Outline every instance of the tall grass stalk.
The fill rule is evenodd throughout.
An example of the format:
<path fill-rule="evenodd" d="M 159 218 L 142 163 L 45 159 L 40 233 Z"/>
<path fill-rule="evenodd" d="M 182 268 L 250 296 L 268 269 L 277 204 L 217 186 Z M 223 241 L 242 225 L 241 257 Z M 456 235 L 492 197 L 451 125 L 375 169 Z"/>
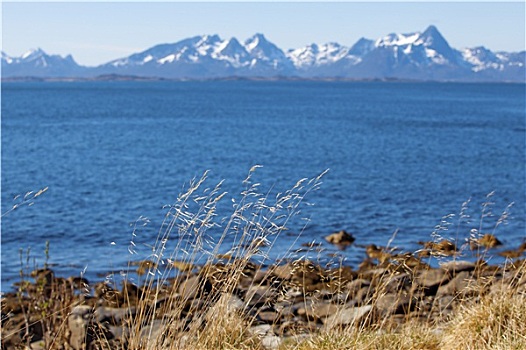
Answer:
<path fill-rule="evenodd" d="M 166 206 L 167 212 L 160 229 L 155 243 L 148 258 L 152 263 L 148 266 L 143 283 L 148 295 L 140 298 L 137 309 L 130 322 L 133 328 L 127 344 L 129 348 L 138 349 L 145 346 L 145 337 L 139 333 L 146 323 L 161 322 L 165 330 L 162 335 L 153 333 L 154 326 L 146 337 L 146 344 L 161 344 L 165 338 L 177 339 L 179 331 L 186 329 L 184 343 L 187 348 L 192 342 L 198 349 L 200 344 L 208 349 L 211 342 L 215 344 L 221 339 L 227 343 L 237 344 L 240 340 L 250 336 L 246 333 L 248 319 L 240 319 L 241 312 L 232 313 L 216 309 L 220 307 L 227 308 L 229 302 L 216 303 L 223 296 L 232 295 L 244 270 L 257 258 L 260 264 L 268 259 L 268 253 L 282 232 L 288 229 L 288 223 L 301 213 L 299 209 L 307 194 L 318 189 L 325 172 L 314 178 L 300 180 L 290 189 L 272 196 L 270 191 L 260 193 L 260 184 L 252 181 L 254 173 L 259 166 L 253 166 L 243 182 L 244 188 L 239 199 L 231 198 L 233 212 L 225 219 L 218 218 L 218 204 L 227 198 L 227 193 L 222 190 L 222 182 L 211 188 L 206 187 L 208 172 L 198 179 L 193 179 L 174 204 Z M 198 290 L 206 289 L 207 295 L 201 295 L 198 308 L 188 307 L 192 295 L 191 291 L 181 291 L 181 285 L 185 284 L 192 275 L 186 272 L 196 269 L 203 276 L 213 276 L 215 282 L 211 291 L 204 277 L 189 287 Z M 229 316 L 219 322 L 209 322 L 210 316 L 205 310 Z M 172 288 L 170 299 L 159 304 L 159 296 L 166 294 L 166 288 Z M 154 318 L 162 304 L 163 310 L 170 310 L 170 314 L 164 313 L 160 320 Z M 132 254 L 136 253 L 133 239 L 129 249 Z M 227 331 L 233 324 L 244 326 Z M 225 268 L 219 272 L 218 263 Z M 194 317 L 197 312 L 202 313 L 201 317 Z M 235 322 L 226 322 L 230 319 L 239 319 Z M 170 282 L 175 275 L 176 283 Z"/>

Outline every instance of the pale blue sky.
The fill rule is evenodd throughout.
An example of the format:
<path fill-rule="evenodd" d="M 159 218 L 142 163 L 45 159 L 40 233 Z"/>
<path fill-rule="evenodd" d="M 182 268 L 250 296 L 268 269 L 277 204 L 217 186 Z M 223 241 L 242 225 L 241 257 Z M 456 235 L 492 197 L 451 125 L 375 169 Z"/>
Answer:
<path fill-rule="evenodd" d="M 393 32 L 400 33 L 423 31 L 429 24 L 435 24 L 453 48 L 472 47 L 482 45 L 492 50 L 520 51 L 525 49 L 525 3 L 521 1 L 508 3 L 472 2 L 461 3 L 457 2 L 412 2 L 408 3 L 394 2 L 284 2 L 212 2 L 206 3 L 158 2 L 154 3 L 134 2 L 93 2 L 89 3 L 71 2 L 2 2 L 2 50 L 12 56 L 20 56 L 29 49 L 39 47 L 51 54 L 71 54 L 79 64 L 96 65 L 140 51 L 160 43 L 172 43 L 194 35 L 209 34 L 218 34 L 225 39 L 234 36 L 242 41 L 259 31 L 283 50 L 301 47 L 314 42 L 320 44 L 333 41 L 350 46 L 361 37 L 375 39 Z"/>

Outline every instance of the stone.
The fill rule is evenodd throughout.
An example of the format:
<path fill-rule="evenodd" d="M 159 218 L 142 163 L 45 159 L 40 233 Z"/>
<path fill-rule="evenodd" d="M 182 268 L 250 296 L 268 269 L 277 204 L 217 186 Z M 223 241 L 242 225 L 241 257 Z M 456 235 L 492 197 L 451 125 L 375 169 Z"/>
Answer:
<path fill-rule="evenodd" d="M 451 295 L 466 294 L 471 291 L 468 288 L 473 285 L 473 279 L 468 271 L 463 271 L 458 273 L 455 277 L 446 284 L 439 287 L 436 294 L 438 296 L 447 295 Z"/>
<path fill-rule="evenodd" d="M 93 315 L 93 311 L 92 307 L 85 305 L 74 306 L 68 318 L 68 326 L 71 333 L 70 336 L 69 343 L 72 348 L 76 350 L 82 350 L 86 348 L 93 339 L 88 333 L 88 328 L 90 324 Z"/>
<path fill-rule="evenodd" d="M 268 286 L 258 285 L 252 285 L 246 292 L 245 298 L 245 302 L 251 307 L 256 306 L 261 306 L 265 304 L 270 303 L 276 300 L 277 296 L 275 290 Z"/>
<path fill-rule="evenodd" d="M 123 308 L 117 308 L 101 306 L 96 308 L 93 314 L 94 318 L 95 318 L 96 322 L 101 323 L 107 322 L 112 325 L 119 325 L 123 323 L 126 319 L 131 317 L 134 315 L 136 310 L 135 307 Z"/>
<path fill-rule="evenodd" d="M 282 322 L 279 326 L 278 334 L 282 336 L 286 335 L 288 336 L 306 334 L 311 334 L 317 330 L 316 324 L 312 322 L 305 322 L 297 320 L 292 321 L 286 321 Z"/>
<path fill-rule="evenodd" d="M 181 272 L 190 272 L 197 268 L 196 267 L 194 264 L 183 261 L 170 261 L 171 265 L 175 268 Z"/>
<path fill-rule="evenodd" d="M 322 320 L 326 329 L 332 329 L 337 327 L 348 326 L 356 325 L 361 323 L 369 317 L 370 317 L 373 309 L 373 305 L 367 305 L 365 306 L 349 308 L 342 308 L 335 314 Z"/>
<path fill-rule="evenodd" d="M 437 298 L 434 305 L 437 309 L 438 307 L 438 311 L 441 315 L 446 310 L 452 310 L 456 300 L 457 300 L 455 296 L 451 295 L 444 295 Z"/>
<path fill-rule="evenodd" d="M 178 288 L 178 292 L 182 297 L 182 298 L 186 300 L 190 299 L 199 298 L 208 293 L 212 290 L 212 286 L 209 281 L 199 276 L 192 276 L 182 281 Z"/>
<path fill-rule="evenodd" d="M 141 344 L 143 348 L 150 350 L 162 349 L 167 339 L 165 338 L 167 331 L 167 323 L 162 320 L 155 319 L 150 322 L 141 328 L 140 333 Z"/>
<path fill-rule="evenodd" d="M 282 265 L 274 266 L 269 269 L 269 272 L 275 276 L 281 279 L 286 280 L 290 280 L 292 277 L 294 270 L 293 265 L 292 267 L 291 263 L 286 263 L 288 264 Z"/>
<path fill-rule="evenodd" d="M 450 278 L 445 269 L 429 269 L 427 270 L 420 270 L 417 274 L 415 278 L 416 284 L 420 287 L 432 289 L 436 290 L 439 286 L 444 284 L 448 282 Z"/>
<path fill-rule="evenodd" d="M 524 250 L 504 250 L 506 251 L 499 252 L 498 255 L 503 257 L 507 259 L 513 259 L 518 258 L 523 255 Z"/>
<path fill-rule="evenodd" d="M 438 242 L 423 242 L 424 250 L 420 251 L 418 255 L 421 257 L 426 257 L 432 255 L 436 255 L 449 256 L 453 255 L 457 253 L 457 249 L 456 245 L 452 242 L 447 240 L 442 240 Z"/>
<path fill-rule="evenodd" d="M 270 333 L 273 334 L 272 331 L 272 326 L 269 324 L 260 324 L 262 325 L 252 326 L 249 330 L 249 332 L 254 335 L 262 337 Z"/>
<path fill-rule="evenodd" d="M 340 306 L 334 304 L 328 303 L 324 303 L 320 304 L 316 304 L 313 310 L 313 315 L 314 315 L 319 318 L 322 318 L 330 316 L 338 312 L 341 308 Z"/>
<path fill-rule="evenodd" d="M 325 237 L 326 241 L 333 244 L 337 245 L 346 246 L 352 244 L 355 240 L 355 239 L 352 235 L 347 232 L 343 230 L 340 231 L 332 234 L 331 234 Z"/>
<path fill-rule="evenodd" d="M 396 294 L 403 290 L 409 290 L 412 282 L 411 274 L 405 273 L 401 273 L 391 276 L 387 277 L 387 280 L 380 281 L 380 285 L 383 291 L 387 293 L 392 293 Z"/>
<path fill-rule="evenodd" d="M 318 319 L 327 317 L 336 313 L 342 308 L 337 305 L 326 302 L 314 302 L 304 308 L 298 310 L 298 315 L 305 315 L 309 319 Z"/>
<path fill-rule="evenodd" d="M 366 247 L 366 253 L 369 258 L 378 260 L 381 264 L 389 260 L 392 256 L 391 254 L 385 251 L 385 248 L 381 248 L 376 246 L 375 244 L 372 244 Z"/>
<path fill-rule="evenodd" d="M 258 317 L 261 321 L 272 324 L 277 322 L 279 321 L 281 317 L 280 314 L 274 311 L 263 311 L 258 313 Z"/>
<path fill-rule="evenodd" d="M 261 345 L 267 350 L 278 350 L 282 342 L 281 338 L 275 335 L 268 335 L 261 339 Z"/>
<path fill-rule="evenodd" d="M 39 341 L 32 342 L 30 345 L 30 349 L 33 350 L 46 350 L 45 342 L 43 340 L 39 340 Z"/>
<path fill-rule="evenodd" d="M 127 339 L 131 335 L 131 331 L 129 327 L 127 326 L 115 326 L 111 325 L 107 327 L 109 331 L 110 331 L 114 338 L 121 339 Z"/>
<path fill-rule="evenodd" d="M 145 274 L 152 270 L 155 270 L 157 267 L 157 263 L 154 262 L 150 260 L 145 260 L 141 261 L 135 261 L 130 264 L 136 266 L 137 266 L 136 273 L 140 276 Z"/>
<path fill-rule="evenodd" d="M 376 289 L 370 286 L 365 286 L 359 290 L 352 301 L 355 303 L 362 305 L 368 304 L 371 300 L 376 291 L 374 290 Z"/>
<path fill-rule="evenodd" d="M 486 249 L 494 248 L 494 247 L 502 245 L 502 242 L 496 238 L 497 237 L 492 234 L 487 233 L 489 234 L 484 234 L 482 237 L 470 240 L 470 248 L 473 250 L 477 249 L 481 247 L 485 248 Z"/>
<path fill-rule="evenodd" d="M 34 278 L 36 282 L 42 284 L 46 285 L 50 285 L 52 282 L 54 278 L 54 273 L 52 270 L 48 269 L 38 269 L 33 271 L 32 271 L 30 275 Z"/>
<path fill-rule="evenodd" d="M 415 308 L 415 304 L 408 295 L 392 294 L 386 294 L 378 297 L 374 304 L 378 311 L 384 315 L 399 314 L 408 314 L 411 310 Z"/>
<path fill-rule="evenodd" d="M 96 284 L 95 283 L 94 289 L 96 298 L 103 298 L 105 297 L 107 293 L 111 293 L 116 291 L 107 283 L 105 282 L 100 282 Z"/>
<path fill-rule="evenodd" d="M 440 265 L 440 267 L 452 275 L 454 275 L 457 273 L 464 271 L 471 271 L 475 270 L 476 266 L 476 264 L 472 262 L 459 260 L 461 261 L 453 260 L 455 261 L 452 261 L 446 262 Z"/>
<path fill-rule="evenodd" d="M 364 287 L 366 287 L 370 286 L 371 282 L 368 280 L 363 279 L 359 278 L 352 281 L 348 283 L 345 287 L 350 293 L 352 295 L 356 295 L 357 292 Z"/>
<path fill-rule="evenodd" d="M 267 271 L 259 269 L 255 271 L 254 276 L 250 279 L 251 284 L 257 284 L 266 285 L 270 284 L 274 281 L 275 277 L 268 271 Z"/>

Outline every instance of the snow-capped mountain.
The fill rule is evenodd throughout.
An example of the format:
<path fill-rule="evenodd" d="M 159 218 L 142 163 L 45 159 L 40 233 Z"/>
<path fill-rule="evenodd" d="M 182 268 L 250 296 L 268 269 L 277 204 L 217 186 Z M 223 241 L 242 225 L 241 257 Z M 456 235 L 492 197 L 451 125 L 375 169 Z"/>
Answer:
<path fill-rule="evenodd" d="M 264 34 L 257 34 L 241 43 L 235 38 L 224 40 L 217 35 L 201 35 L 170 44 L 160 44 L 141 52 L 91 68 L 78 66 L 71 56 L 48 55 L 40 49 L 31 51 L 18 58 L 11 57 L 2 52 L 2 77 L 25 76 L 54 77 L 92 77 L 105 74 L 130 75 L 145 77 L 180 78 L 200 79 L 230 77 L 261 77 L 265 78 L 288 77 L 319 78 L 435 80 L 442 81 L 508 81 L 525 82 L 525 53 L 493 52 L 483 47 L 467 48 L 460 50 L 452 48 L 435 26 L 429 26 L 425 31 L 405 34 L 392 33 L 375 40 L 362 38 L 350 47 L 331 42 L 324 44 L 313 44 L 285 52 L 265 38 Z"/>
<path fill-rule="evenodd" d="M 250 70 L 254 73 L 258 74 L 263 73 L 268 73 L 288 75 L 294 72 L 294 65 L 289 60 L 283 51 L 274 44 L 268 41 L 263 34 L 257 34 L 245 41 L 245 47 L 249 53 L 251 58 L 250 66 Z"/>
<path fill-rule="evenodd" d="M 68 55 L 64 57 L 57 55 L 49 55 L 39 48 L 28 51 L 19 57 L 11 57 L 3 52 L 1 56 L 2 76 L 6 77 L 11 76 L 77 76 L 85 71 L 85 68 L 77 64 L 71 55 Z"/>
<path fill-rule="evenodd" d="M 98 74 L 124 74 L 158 76 L 172 78 L 210 78 L 232 76 L 260 76 L 291 75 L 295 70 L 293 65 L 287 58 L 281 49 L 269 41 L 261 34 L 256 34 L 242 44 L 235 38 L 224 40 L 217 35 L 208 35 L 198 36 L 172 44 L 164 44 L 155 46 L 143 52 L 109 62 L 96 68 Z"/>

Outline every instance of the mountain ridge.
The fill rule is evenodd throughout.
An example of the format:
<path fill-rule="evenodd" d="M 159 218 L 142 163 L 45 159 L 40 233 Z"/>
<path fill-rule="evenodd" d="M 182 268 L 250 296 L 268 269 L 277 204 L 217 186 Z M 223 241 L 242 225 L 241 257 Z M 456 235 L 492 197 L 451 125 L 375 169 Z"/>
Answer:
<path fill-rule="evenodd" d="M 469 82 L 485 81 L 526 82 L 525 71 L 526 52 L 494 52 L 482 46 L 458 50 L 451 47 L 435 25 L 431 25 L 423 31 L 404 34 L 392 33 L 374 40 L 361 37 L 351 48 L 335 42 L 323 44 L 313 43 L 304 47 L 284 51 L 270 41 L 260 32 L 242 42 L 234 37 L 224 40 L 216 34 L 195 36 L 172 43 L 159 44 L 140 52 L 93 67 L 80 66 L 71 56 L 49 55 L 39 48 L 28 52 L 20 57 L 12 57 L 2 52 L 2 78 L 12 78 L 28 76 L 39 78 L 89 78 L 114 75 L 174 79 L 217 79 L 233 77 L 246 78 L 265 78 L 274 79 L 278 77 L 306 79 L 387 79 L 427 81 L 431 80 Z"/>

